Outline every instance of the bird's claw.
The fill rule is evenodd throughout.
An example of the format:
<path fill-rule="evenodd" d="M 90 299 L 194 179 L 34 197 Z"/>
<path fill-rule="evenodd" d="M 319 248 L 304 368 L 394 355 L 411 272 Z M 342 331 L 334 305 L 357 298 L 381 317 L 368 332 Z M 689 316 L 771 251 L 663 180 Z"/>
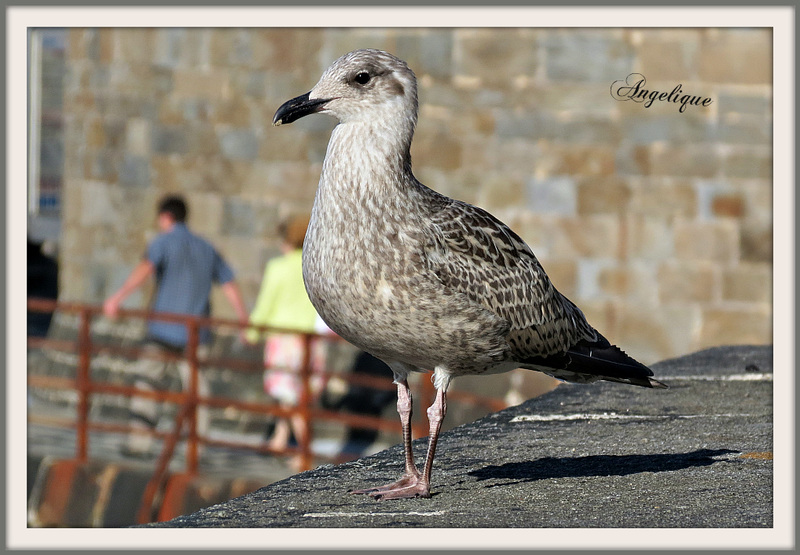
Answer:
<path fill-rule="evenodd" d="M 407 474 L 398 480 L 392 483 L 377 487 L 354 490 L 349 493 L 354 494 L 365 494 L 377 500 L 413 498 L 418 497 L 422 497 L 426 498 L 430 497 L 430 487 L 429 480 L 425 480 L 421 474 Z"/>

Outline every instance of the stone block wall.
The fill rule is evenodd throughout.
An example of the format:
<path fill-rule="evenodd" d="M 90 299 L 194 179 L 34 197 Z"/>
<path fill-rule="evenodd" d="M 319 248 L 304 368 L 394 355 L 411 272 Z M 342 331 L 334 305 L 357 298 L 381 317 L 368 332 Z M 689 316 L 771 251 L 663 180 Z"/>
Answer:
<path fill-rule="evenodd" d="M 384 48 L 407 60 L 419 78 L 420 117 L 412 152 L 416 177 L 436 190 L 487 208 L 517 231 L 532 246 L 558 288 L 578 304 L 604 334 L 646 363 L 715 345 L 771 342 L 771 280 L 772 268 L 771 33 L 766 29 L 116 29 L 74 29 L 70 32 L 65 90 L 65 184 L 60 255 L 62 299 L 98 303 L 120 285 L 154 234 L 154 206 L 164 192 L 181 192 L 190 200 L 190 226 L 214 242 L 236 270 L 246 300 L 252 307 L 267 259 L 278 253 L 275 229 L 280 218 L 310 209 L 333 119 L 319 116 L 274 129 L 270 119 L 281 102 L 309 90 L 332 60 L 354 47 Z M 687 106 L 658 100 L 649 105 L 612 98 L 612 84 L 636 73 L 645 76 L 647 89 L 668 92 L 680 84 L 684 93 L 712 99 L 708 106 Z M 218 316 L 232 315 L 218 290 L 213 303 Z M 130 300 L 130 306 L 142 306 L 147 292 Z"/>

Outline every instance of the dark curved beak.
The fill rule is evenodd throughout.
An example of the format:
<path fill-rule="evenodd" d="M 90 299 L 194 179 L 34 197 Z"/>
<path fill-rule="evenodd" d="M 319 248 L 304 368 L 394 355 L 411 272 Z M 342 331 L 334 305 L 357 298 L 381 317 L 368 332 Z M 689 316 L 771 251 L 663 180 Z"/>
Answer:
<path fill-rule="evenodd" d="M 314 113 L 319 112 L 322 108 L 330 99 L 309 99 L 309 92 L 283 103 L 275 113 L 273 120 L 273 125 L 278 125 L 291 123 L 307 115 Z"/>

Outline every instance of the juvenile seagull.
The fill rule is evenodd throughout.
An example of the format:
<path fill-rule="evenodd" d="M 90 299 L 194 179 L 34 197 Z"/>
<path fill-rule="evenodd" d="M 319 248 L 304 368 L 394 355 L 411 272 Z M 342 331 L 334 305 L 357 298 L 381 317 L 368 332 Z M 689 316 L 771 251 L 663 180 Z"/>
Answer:
<path fill-rule="evenodd" d="M 483 209 L 443 196 L 420 183 L 411 172 L 410 148 L 418 111 L 416 77 L 405 62 L 384 51 L 358 49 L 334 61 L 311 91 L 284 103 L 275 113 L 273 125 L 287 124 L 312 113 L 328 113 L 339 119 L 329 142 L 303 250 L 303 275 L 309 298 L 329 327 L 351 343 L 385 361 L 391 367 L 398 392 L 397 408 L 401 419 L 405 454 L 405 472 L 398 482 L 358 491 L 379 499 L 429 497 L 432 464 L 440 427 L 446 411 L 446 390 L 455 376 L 498 373 L 521 367 L 539 371 L 566 381 L 584 383 L 607 380 L 648 387 L 667 387 L 650 377 L 654 373 L 611 344 L 587 322 L 582 312 L 555 289 L 528 245 L 504 224 Z M 411 426 L 412 401 L 407 375 L 432 369 L 436 398 L 428 410 L 429 442 L 424 465 L 420 473 L 412 455 Z"/>

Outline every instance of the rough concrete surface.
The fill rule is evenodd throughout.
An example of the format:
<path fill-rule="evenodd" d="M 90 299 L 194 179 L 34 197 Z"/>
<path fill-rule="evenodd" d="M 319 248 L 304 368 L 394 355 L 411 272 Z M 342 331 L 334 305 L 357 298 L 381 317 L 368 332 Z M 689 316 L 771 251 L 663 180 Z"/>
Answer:
<path fill-rule="evenodd" d="M 451 430 L 441 437 L 434 466 L 431 498 L 378 502 L 366 496 L 347 494 L 349 490 L 396 480 L 403 469 L 401 445 L 347 464 L 325 466 L 290 477 L 246 495 L 151 527 L 318 527 L 553 528 L 570 527 L 593 528 L 623 527 L 638 528 L 771 528 L 773 521 L 773 474 L 772 347 L 719 347 L 653 365 L 655 376 L 669 385 L 669 390 L 654 390 L 603 382 L 590 385 L 564 385 L 543 396 Z M 425 437 L 414 444 L 418 461 L 424 455 Z M 415 411 L 427 402 L 415 399 Z"/>

